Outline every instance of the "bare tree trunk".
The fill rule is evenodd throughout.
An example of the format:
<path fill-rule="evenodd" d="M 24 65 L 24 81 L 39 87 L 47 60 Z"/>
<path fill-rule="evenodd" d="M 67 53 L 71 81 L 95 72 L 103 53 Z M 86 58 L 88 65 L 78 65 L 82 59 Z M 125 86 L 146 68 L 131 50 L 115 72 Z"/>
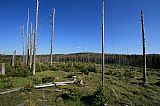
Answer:
<path fill-rule="evenodd" d="M 5 75 L 5 63 L 1 63 L 0 66 L 1 64 L 1 73 L 4 77 Z"/>
<path fill-rule="evenodd" d="M 12 58 L 12 67 L 16 66 L 15 65 L 15 62 L 16 50 L 14 50 Z"/>
<path fill-rule="evenodd" d="M 34 44 L 33 57 L 34 55 L 33 59 L 34 57 L 33 62 L 33 75 L 35 75 L 36 67 L 36 48 L 37 44 L 36 46 L 37 41 L 37 37 L 38 27 L 38 12 L 39 4 L 39 0 L 36 0 L 36 26 L 35 24 L 36 28 L 35 26 L 34 40 Z"/>
<path fill-rule="evenodd" d="M 22 63 L 24 66 L 25 60 L 24 47 L 24 26 L 23 24 L 21 28 L 22 34 L 22 50 L 23 48 L 22 52 L 23 56 L 22 54 Z"/>
<path fill-rule="evenodd" d="M 102 0 L 102 88 L 104 85 L 104 0 Z"/>
<path fill-rule="evenodd" d="M 30 63 L 29 59 L 30 61 L 30 56 L 29 58 L 30 54 L 30 34 L 28 34 L 28 41 L 27 54 L 27 66 L 29 66 L 29 61 Z"/>
<path fill-rule="evenodd" d="M 27 27 L 26 32 L 27 30 L 26 36 L 27 40 L 26 47 L 26 63 L 28 66 L 28 61 L 29 55 L 28 57 L 29 51 L 29 34 L 28 30 L 29 26 L 29 8 L 28 11 L 28 16 L 27 23 Z"/>
<path fill-rule="evenodd" d="M 142 29 L 142 36 L 143 50 L 143 84 L 145 84 L 147 80 L 147 76 L 146 67 L 146 59 L 145 46 L 145 35 L 144 22 L 144 17 L 142 9 L 141 11 L 141 15 Z"/>
<path fill-rule="evenodd" d="M 53 47 L 54 35 L 54 26 L 55 14 L 55 9 L 53 9 L 52 16 L 52 31 L 51 44 L 51 48 L 50 61 L 51 66 L 52 64 L 52 57 Z"/>
<path fill-rule="evenodd" d="M 31 69 L 32 65 L 32 39 L 33 33 L 32 24 L 31 22 L 30 31 L 30 59 L 29 66 Z"/>

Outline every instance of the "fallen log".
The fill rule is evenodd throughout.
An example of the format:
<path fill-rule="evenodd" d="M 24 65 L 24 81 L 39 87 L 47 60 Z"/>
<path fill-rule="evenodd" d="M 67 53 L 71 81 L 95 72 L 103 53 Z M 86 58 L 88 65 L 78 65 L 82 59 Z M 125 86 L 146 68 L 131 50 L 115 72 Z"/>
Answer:
<path fill-rule="evenodd" d="M 45 84 L 41 84 L 34 86 L 34 87 L 38 89 L 39 88 L 51 87 L 55 85 L 56 84 L 51 83 L 47 83 Z"/>
<path fill-rule="evenodd" d="M 1 95 L 13 92 L 17 91 L 23 88 L 24 87 L 18 87 L 20 88 L 15 88 L 7 90 L 8 91 L 0 92 L 0 96 Z"/>
<path fill-rule="evenodd" d="M 34 86 L 34 88 L 39 89 L 37 88 L 42 88 L 56 86 L 60 86 L 64 85 L 73 84 L 77 82 L 75 79 L 74 81 L 60 82 L 49 83 L 41 84 Z M 2 92 L 0 92 L 0 95 L 9 93 L 17 91 L 23 88 L 24 87 L 19 87 L 21 88 L 16 88 L 10 89 L 6 91 Z"/>
<path fill-rule="evenodd" d="M 76 82 L 74 81 L 69 81 L 67 82 L 54 82 L 55 85 L 59 85 L 72 84 Z"/>
<path fill-rule="evenodd" d="M 56 86 L 60 86 L 64 85 L 73 84 L 76 82 L 74 81 L 69 81 L 67 82 L 59 82 L 49 83 L 41 84 L 34 86 L 34 87 L 38 89 L 38 88 L 42 88 Z"/>

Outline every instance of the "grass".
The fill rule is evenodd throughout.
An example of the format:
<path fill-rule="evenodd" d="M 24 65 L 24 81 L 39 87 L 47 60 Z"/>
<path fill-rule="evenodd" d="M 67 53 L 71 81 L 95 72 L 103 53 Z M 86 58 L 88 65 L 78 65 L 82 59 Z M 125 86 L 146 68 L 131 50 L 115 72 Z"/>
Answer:
<path fill-rule="evenodd" d="M 93 95 L 96 90 L 100 85 L 101 77 L 101 73 L 97 73 L 91 72 L 90 71 L 88 75 L 84 75 L 73 73 L 75 72 L 54 71 L 46 70 L 48 71 L 44 71 L 36 73 L 36 76 L 31 76 L 24 78 L 19 77 L 15 77 L 1 78 L 0 83 L 0 87 L 1 91 L 5 89 L 5 84 L 9 82 L 4 80 L 8 80 L 12 82 L 12 86 L 11 88 L 17 87 L 26 86 L 31 83 L 35 85 L 35 79 L 38 80 L 37 83 L 41 83 L 43 78 L 50 78 L 54 81 L 68 81 L 73 79 L 68 76 L 74 75 L 78 75 L 78 80 L 83 79 L 85 86 L 78 86 L 75 84 L 73 84 L 65 86 L 51 87 L 40 89 L 34 89 L 30 92 L 21 92 L 19 91 L 8 94 L 2 95 L 0 95 L 0 105 L 3 106 L 16 106 L 19 104 L 25 104 L 25 106 L 31 105 L 42 106 L 50 105 L 51 106 L 84 106 L 93 105 L 92 103 L 92 99 Z M 138 84 L 142 82 L 141 77 L 142 79 L 142 69 L 137 67 L 118 66 L 112 65 L 107 65 L 105 68 L 105 88 L 104 86 L 105 91 L 105 95 L 107 99 L 107 104 L 110 106 L 122 106 L 126 105 L 133 106 L 159 106 L 160 104 L 160 85 L 156 82 L 160 82 L 160 70 L 154 69 L 147 69 L 148 75 L 148 82 L 146 86 L 142 86 Z M 68 99 L 69 89 L 75 89 L 81 94 L 81 98 L 80 98 L 75 101 Z M 64 91 L 62 92 L 55 92 L 56 89 L 60 89 Z"/>

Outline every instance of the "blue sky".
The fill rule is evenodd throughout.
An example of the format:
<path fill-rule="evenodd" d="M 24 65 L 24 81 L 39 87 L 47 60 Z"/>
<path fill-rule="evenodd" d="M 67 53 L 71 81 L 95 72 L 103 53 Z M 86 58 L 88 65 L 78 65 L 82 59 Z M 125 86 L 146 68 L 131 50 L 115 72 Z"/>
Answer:
<path fill-rule="evenodd" d="M 51 16 L 50 16 L 52 8 L 56 8 L 55 29 L 54 48 L 53 53 L 61 53 L 90 52 L 101 52 L 101 0 L 40 0 L 39 12 L 38 41 L 37 54 L 46 54 L 50 53 L 51 26 Z M 142 52 L 141 45 L 142 47 L 141 35 L 141 31 L 140 10 L 143 9 L 145 18 L 146 46 L 147 53 L 160 53 L 160 13 L 159 15 L 160 9 L 160 0 L 105 0 L 105 53 L 119 53 L 123 54 L 127 53 L 134 54 L 141 54 Z M 35 0 L 0 0 L 0 53 L 12 54 L 13 50 L 17 50 L 17 54 L 22 54 L 22 48 L 20 26 L 25 25 L 25 30 L 26 32 L 27 13 L 28 7 L 30 10 L 30 20 L 35 25 Z"/>

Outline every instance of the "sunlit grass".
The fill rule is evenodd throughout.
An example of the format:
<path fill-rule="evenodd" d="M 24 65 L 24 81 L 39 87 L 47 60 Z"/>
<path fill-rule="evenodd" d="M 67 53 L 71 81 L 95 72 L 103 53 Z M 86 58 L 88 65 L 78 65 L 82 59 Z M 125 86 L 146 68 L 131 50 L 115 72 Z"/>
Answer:
<path fill-rule="evenodd" d="M 76 75 L 78 80 L 80 80 L 80 79 L 84 81 L 84 86 L 78 86 L 74 84 L 63 86 L 56 87 L 52 87 L 40 89 L 34 89 L 30 92 L 32 93 L 26 92 L 21 92 L 19 91 L 8 94 L 2 95 L 0 95 L 1 106 L 10 106 L 13 102 L 16 104 L 12 104 L 12 106 L 17 105 L 22 103 L 26 100 L 28 100 L 29 101 L 24 104 L 28 105 L 30 103 L 38 105 L 36 106 L 43 105 L 47 105 L 68 106 L 74 106 L 74 105 L 78 106 L 82 106 L 91 105 L 88 103 L 87 105 L 84 101 L 78 100 L 80 101 L 63 100 L 63 98 L 59 98 L 57 101 L 57 98 L 61 95 L 67 93 L 69 89 L 76 89 L 81 93 L 83 97 L 92 96 L 101 83 L 101 73 L 97 73 L 91 72 L 90 71 L 88 75 L 77 74 L 73 72 L 56 71 L 48 70 L 46 71 L 38 72 L 37 71 L 36 76 L 29 76 L 24 78 L 18 77 L 9 77 L 5 79 L 6 80 L 10 79 L 9 80 L 11 81 L 13 86 L 11 88 L 17 87 L 26 86 L 30 83 L 35 84 L 33 80 L 35 77 L 41 84 L 42 78 L 53 78 L 53 81 L 68 81 L 73 79 L 68 77 L 69 76 Z M 160 70 L 150 69 L 148 69 L 148 82 L 146 86 L 144 86 L 140 85 L 142 76 L 142 69 L 137 67 L 131 67 L 127 68 L 126 66 L 120 66 L 122 67 L 112 65 L 108 65 L 105 69 L 105 86 L 104 88 L 106 93 L 106 97 L 108 98 L 107 104 L 115 106 L 127 105 L 131 106 L 131 105 L 135 106 L 139 105 L 150 106 L 148 105 L 156 106 L 160 105 L 160 86 L 156 85 L 157 82 L 160 81 L 159 76 Z M 1 79 L 1 90 L 2 90 L 4 86 L 3 85 L 8 82 L 2 80 L 4 80 L 4 79 Z M 55 92 L 56 89 L 64 90 L 61 92 Z"/>

